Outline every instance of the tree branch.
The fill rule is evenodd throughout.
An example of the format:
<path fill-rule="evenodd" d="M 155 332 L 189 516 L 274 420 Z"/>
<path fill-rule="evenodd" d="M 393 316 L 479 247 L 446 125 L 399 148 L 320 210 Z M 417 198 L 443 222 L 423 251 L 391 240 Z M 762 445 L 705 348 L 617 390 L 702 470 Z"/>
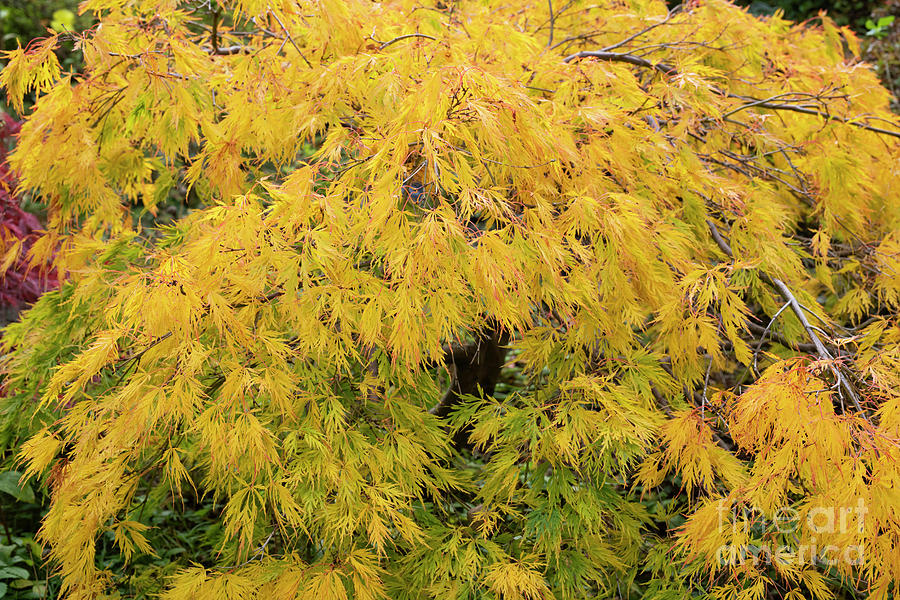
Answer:
<path fill-rule="evenodd" d="M 287 39 L 297 51 L 300 56 L 304 61 L 308 67 L 312 68 L 312 65 L 309 61 L 296 43 L 291 36 L 283 23 L 274 11 L 270 11 L 270 13 L 282 29 Z"/>
<path fill-rule="evenodd" d="M 562 62 L 567 63 L 577 59 L 593 57 L 614 62 L 622 62 L 659 71 L 664 74 L 671 76 L 678 75 L 678 71 L 672 66 L 664 63 L 653 63 L 643 58 L 631 54 L 600 51 L 580 51 L 564 58 Z"/>
<path fill-rule="evenodd" d="M 212 54 L 219 54 L 218 37 L 218 25 L 220 14 L 218 7 L 212 11 L 212 25 L 210 35 L 210 41 L 212 49 Z"/>
<path fill-rule="evenodd" d="M 725 115 L 730 115 L 747 108 L 756 107 L 774 110 L 781 110 L 816 116 L 842 123 L 868 131 L 897 138 L 900 138 L 900 131 L 894 131 L 872 126 L 853 119 L 838 116 L 807 107 L 781 103 L 776 103 L 761 99 L 732 94 L 713 87 L 713 91 L 729 98 L 743 100 L 749 103 L 744 106 L 738 107 Z M 611 52 L 607 50 L 581 51 L 565 57 L 562 62 L 567 63 L 577 59 L 590 57 L 617 62 L 622 62 L 649 69 L 653 69 L 670 76 L 675 76 L 680 73 L 672 66 L 665 63 L 654 63 L 646 59 L 632 54 Z M 615 45 L 608 48 L 619 47 Z"/>
<path fill-rule="evenodd" d="M 900 138 L 900 132 L 876 127 L 854 120 L 823 112 L 818 110 L 796 105 L 770 102 L 765 100 L 731 94 L 729 93 L 726 97 L 748 101 L 749 103 L 726 114 L 730 115 L 741 110 L 752 107 L 766 108 L 772 110 L 777 110 L 795 112 L 808 115 L 818 116 L 829 120 L 833 120 L 865 130 L 884 135 Z"/>
<path fill-rule="evenodd" d="M 554 36 L 555 18 L 553 8 L 552 0 L 548 0 L 549 16 L 549 39 L 547 45 L 548 47 L 552 47 Z"/>
<path fill-rule="evenodd" d="M 417 37 L 428 39 L 433 41 L 437 39 L 432 36 L 426 34 L 418 33 L 411 33 L 399 36 L 381 44 L 379 48 L 379 51 L 384 49 L 389 46 L 397 42 L 407 39 Z"/>
<path fill-rule="evenodd" d="M 851 399 L 857 411 L 863 412 L 857 392 L 834 363 L 835 359 L 828 350 L 817 334 L 816 329 L 809 322 L 802 307 L 786 284 L 779 279 L 762 273 L 762 276 L 778 289 L 789 305 L 812 341 L 820 358 L 829 362 L 829 366 L 839 386 Z M 722 251 L 730 258 L 734 259 L 731 247 L 721 235 L 716 226 L 711 220 L 707 219 L 707 223 L 714 240 Z"/>
<path fill-rule="evenodd" d="M 210 54 L 215 55 L 222 56 L 242 54 L 246 53 L 248 54 L 253 52 L 253 48 L 248 46 L 238 45 L 234 45 L 230 46 L 213 48 L 209 50 Z"/>
<path fill-rule="evenodd" d="M 847 394 L 852 401 L 857 411 L 862 412 L 862 408 L 856 391 L 843 375 L 839 368 L 834 363 L 834 358 L 824 345 L 807 319 L 804 311 L 786 284 L 777 278 L 770 278 L 777 288 L 778 287 L 782 294 L 789 302 L 793 311 L 801 323 L 817 349 L 818 353 L 823 360 L 830 361 L 830 369 L 836 378 L 839 385 Z"/>

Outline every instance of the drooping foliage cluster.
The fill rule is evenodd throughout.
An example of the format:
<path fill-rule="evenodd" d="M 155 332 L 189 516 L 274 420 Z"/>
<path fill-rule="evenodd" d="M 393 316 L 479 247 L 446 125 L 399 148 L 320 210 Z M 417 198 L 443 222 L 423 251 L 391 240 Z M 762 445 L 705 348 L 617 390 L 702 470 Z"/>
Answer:
<path fill-rule="evenodd" d="M 91 25 L 88 14 L 80 16 L 76 15 L 79 0 L 5 0 L 0 6 L 0 51 L 7 51 L 26 44 L 32 39 L 46 36 L 49 29 L 56 32 L 72 32 L 84 29 Z M 58 45 L 56 49 L 57 56 L 64 68 L 79 70 L 81 62 L 79 53 L 73 52 L 72 43 L 64 43 Z M 5 103 L 5 98 L 0 94 L 0 110 L 8 112 L 12 109 Z M 0 69 L 5 61 L 0 60 Z"/>
<path fill-rule="evenodd" d="M 17 182 L 7 163 L 8 150 L 7 145 L 18 132 L 21 124 L 9 115 L 0 112 L 0 248 L 4 257 L 0 265 L 0 311 L 12 312 L 17 310 L 27 303 L 33 303 L 46 289 L 56 287 L 55 273 L 47 264 L 35 266 L 31 264 L 27 257 L 31 244 L 39 237 L 42 230 L 41 225 L 36 217 L 22 209 L 21 200 L 15 194 Z M 0 320 L 7 316 L 3 315 Z"/>
<path fill-rule="evenodd" d="M 30 250 L 37 261 L 54 257 L 64 283 L 6 330 L 3 440 L 52 497 L 41 532 L 69 598 L 100 598 L 128 575 L 98 568 L 96 540 L 111 535 L 127 561 L 171 551 L 172 542 L 154 535 L 143 507 L 165 497 L 171 511 L 210 498 L 218 516 L 218 560 L 174 562 L 164 598 L 764 598 L 890 597 L 900 579 L 900 322 L 900 204 L 897 200 L 900 128 L 872 69 L 859 61 L 856 37 L 827 19 L 803 28 L 777 18 L 759 19 L 722 0 L 692 1 L 675 11 L 656 0 L 593 2 L 354 0 L 86 0 L 101 24 L 77 40 L 87 63 L 83 76 L 60 72 L 51 37 L 10 53 L 0 80 L 19 109 L 25 93 L 39 96 L 11 158 L 23 187 L 47 203 L 48 231 Z M 170 227 L 148 228 L 139 213 L 152 214 L 177 186 L 199 207 Z"/>

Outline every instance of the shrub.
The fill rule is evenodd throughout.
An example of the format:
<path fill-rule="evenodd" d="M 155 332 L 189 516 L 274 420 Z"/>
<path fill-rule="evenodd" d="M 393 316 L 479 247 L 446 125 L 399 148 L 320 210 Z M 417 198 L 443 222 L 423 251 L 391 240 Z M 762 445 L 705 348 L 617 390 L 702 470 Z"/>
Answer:
<path fill-rule="evenodd" d="M 60 75 L 52 38 L 11 54 L 0 79 L 15 105 L 33 89 L 39 96 L 11 160 L 23 183 L 48 206 L 48 233 L 31 248 L 37 261 L 59 246 L 56 264 L 68 282 L 43 298 L 6 334 L 6 436 L 26 471 L 52 494 L 41 532 L 69 598 L 95 598 L 130 580 L 130 566 L 109 570 L 96 557 L 98 540 L 115 542 L 126 564 L 150 555 L 173 556 L 165 598 L 721 598 L 891 596 L 897 583 L 900 365 L 900 205 L 896 202 L 899 126 L 888 110 L 889 94 L 856 55 L 857 37 L 826 19 L 808 28 L 754 17 L 724 1 L 692 2 L 676 12 L 653 0 L 610 3 L 367 2 L 362 0 L 201 2 L 89 0 L 102 25 L 83 39 L 85 75 Z M 156 509 L 195 511 L 200 498 L 211 499 L 213 554 L 180 556 L 177 541 L 150 529 Z M 150 210 L 176 185 L 186 185 L 202 205 L 160 232 L 142 229 L 129 207 L 137 201 Z"/>

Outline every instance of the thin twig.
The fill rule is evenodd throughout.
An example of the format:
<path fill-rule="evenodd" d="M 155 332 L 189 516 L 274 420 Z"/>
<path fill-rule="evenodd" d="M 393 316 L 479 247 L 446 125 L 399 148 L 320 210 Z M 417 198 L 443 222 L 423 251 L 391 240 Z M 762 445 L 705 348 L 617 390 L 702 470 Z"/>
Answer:
<path fill-rule="evenodd" d="M 552 0 L 548 0 L 549 16 L 549 39 L 547 45 L 548 47 L 552 47 L 554 36 L 555 17 L 554 16 Z"/>
<path fill-rule="evenodd" d="M 245 566 L 262 555 L 266 548 L 268 544 L 274 535 L 276 529 L 273 529 L 269 535 L 260 547 L 256 551 L 253 556 L 252 556 L 242 563 L 228 567 L 220 567 L 217 569 L 224 571 L 231 571 L 238 568 Z"/>
<path fill-rule="evenodd" d="M 600 49 L 605 52 L 610 52 L 625 45 L 639 37 L 656 28 L 666 24 L 671 20 L 671 18 L 681 10 L 681 6 L 677 6 L 669 11 L 665 18 L 659 22 L 649 26 L 642 30 L 612 45 Z"/>
<path fill-rule="evenodd" d="M 865 130 L 884 135 L 900 138 L 900 131 L 894 131 L 872 126 L 852 119 L 842 117 L 810 108 L 782 103 L 773 103 L 766 100 L 728 93 L 714 87 L 711 90 L 729 98 L 743 100 L 750 103 L 729 112 L 726 116 L 747 108 L 754 107 L 794 112 L 821 117 L 827 120 L 833 120 Z M 665 63 L 655 63 L 635 55 L 626 53 L 618 53 L 600 50 L 602 51 L 582 51 L 569 55 L 562 60 L 565 64 L 577 59 L 592 57 L 617 62 L 622 62 L 649 69 L 653 69 L 670 76 L 678 76 L 678 71 L 674 67 Z"/>
<path fill-rule="evenodd" d="M 740 99 L 751 102 L 727 114 L 732 114 L 738 111 L 752 106 L 774 110 L 778 110 L 794 112 L 821 117 L 827 120 L 833 120 L 865 130 L 884 135 L 900 138 L 900 132 L 894 131 L 872 126 L 852 119 L 839 116 L 813 109 L 789 104 L 768 102 L 764 100 L 730 94 L 726 94 L 730 98 Z"/>
<path fill-rule="evenodd" d="M 756 348 L 754 352 L 753 368 L 758 374 L 758 355 L 768 333 L 770 328 L 785 309 L 789 307 L 789 303 L 785 303 L 774 315 L 764 329 Z"/>
<path fill-rule="evenodd" d="M 426 34 L 418 33 L 411 33 L 399 36 L 381 44 L 378 51 L 382 50 L 391 45 L 402 40 L 416 37 L 425 38 L 434 41 L 437 39 L 432 36 Z"/>
<path fill-rule="evenodd" d="M 132 360 L 139 361 L 142 357 L 145 354 L 151 349 L 163 341 L 167 339 L 172 336 L 172 332 L 168 332 L 158 337 L 151 342 L 143 349 L 137 354 L 133 356 L 128 356 L 120 358 L 117 362 L 119 363 Z"/>
<path fill-rule="evenodd" d="M 365 368 L 368 374 L 377 381 L 379 374 L 379 365 L 377 360 L 374 355 L 375 347 L 370 345 L 367 345 L 364 350 Z M 370 402 L 374 402 L 378 400 L 377 386 L 367 386 L 367 400 Z"/>
<path fill-rule="evenodd" d="M 708 365 L 705 376 L 701 402 L 701 419 L 705 421 L 705 411 L 707 399 L 707 394 L 710 375 L 713 361 L 713 357 L 711 355 L 710 357 Z"/>
<path fill-rule="evenodd" d="M 312 64 L 310 62 L 293 39 L 287 30 L 285 26 L 274 11 L 270 11 L 270 13 L 282 29 L 286 37 L 297 51 L 308 67 L 312 68 Z"/>

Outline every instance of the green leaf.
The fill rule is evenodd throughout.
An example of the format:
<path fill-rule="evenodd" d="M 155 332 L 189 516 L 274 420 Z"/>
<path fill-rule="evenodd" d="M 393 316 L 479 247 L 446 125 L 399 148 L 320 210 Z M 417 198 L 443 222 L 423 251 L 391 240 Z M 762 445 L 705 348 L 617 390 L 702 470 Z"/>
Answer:
<path fill-rule="evenodd" d="M 12 496 L 21 502 L 32 503 L 36 502 L 35 494 L 31 486 L 27 483 L 20 485 L 21 472 L 15 471 L 7 471 L 0 474 L 0 491 L 4 492 Z"/>
<path fill-rule="evenodd" d="M 12 566 L 8 566 L 0 568 L 0 579 L 26 579 L 30 577 L 30 573 L 24 568 Z"/>

